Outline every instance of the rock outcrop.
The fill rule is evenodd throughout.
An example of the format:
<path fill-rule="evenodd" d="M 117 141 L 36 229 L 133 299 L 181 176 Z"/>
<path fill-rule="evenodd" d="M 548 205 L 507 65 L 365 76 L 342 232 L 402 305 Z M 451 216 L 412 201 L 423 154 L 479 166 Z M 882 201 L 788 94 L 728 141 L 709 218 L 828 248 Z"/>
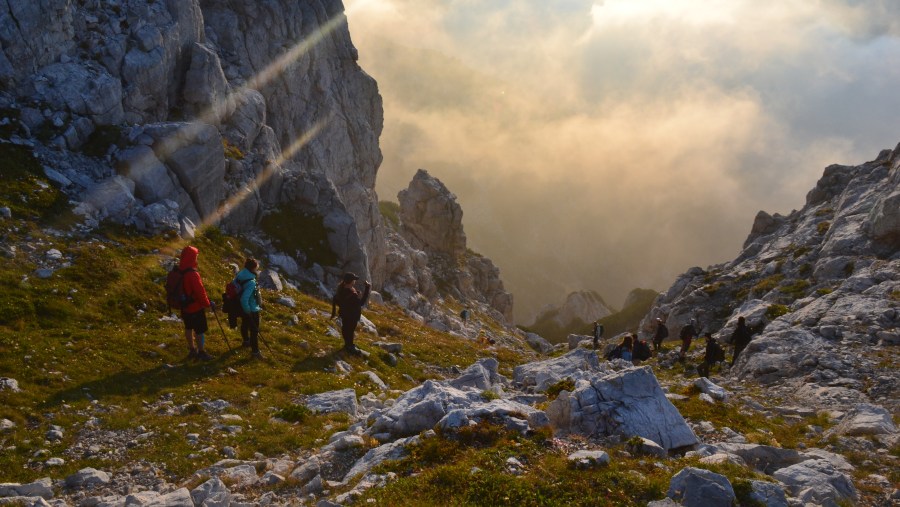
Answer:
<path fill-rule="evenodd" d="M 512 295 L 505 291 L 498 269 L 492 261 L 468 249 L 462 221 L 463 212 L 453 195 L 442 182 L 420 168 L 407 188 L 399 193 L 398 228 L 388 231 L 388 242 L 391 246 L 387 261 L 387 277 L 385 292 L 405 306 L 427 319 L 430 315 L 430 307 L 416 302 L 419 298 L 450 297 L 468 306 L 477 306 L 479 310 L 490 313 L 499 320 L 512 324 Z"/>
<path fill-rule="evenodd" d="M 697 317 L 701 331 L 709 331 L 722 342 L 729 342 L 739 317 L 744 317 L 755 334 L 731 372 L 739 378 L 779 386 L 823 408 L 849 411 L 858 404 L 875 403 L 895 412 L 898 407 L 898 374 L 877 363 L 880 349 L 897 345 L 900 329 L 900 248 L 898 241 L 897 198 L 900 193 L 900 146 L 894 150 L 885 150 L 873 161 L 857 166 L 829 165 L 813 190 L 808 193 L 805 207 L 786 216 L 759 212 L 741 254 L 733 261 L 704 269 L 693 268 L 678 278 L 667 292 L 659 296 L 641 326 L 644 337 L 653 335 L 653 320 L 662 317 L 675 339 L 678 330 L 692 317 Z"/>
<path fill-rule="evenodd" d="M 374 184 L 381 157 L 378 141 L 382 126 L 382 106 L 375 81 L 359 68 L 340 0 L 293 2 L 281 0 L 264 4 L 210 0 L 102 2 L 40 1 L 0 5 L 0 80 L 4 84 L 0 100 L 12 133 L 7 140 L 30 147 L 43 164 L 61 176 L 65 192 L 83 204 L 77 209 L 91 225 L 106 219 L 135 225 L 149 232 L 183 232 L 203 223 L 216 223 L 235 233 L 256 230 L 266 214 L 286 207 L 314 215 L 328 233 L 328 245 L 338 260 L 311 275 L 330 286 L 343 269 L 354 270 L 379 285 L 384 281 L 386 244 Z M 116 173 L 128 182 L 107 184 Z"/>

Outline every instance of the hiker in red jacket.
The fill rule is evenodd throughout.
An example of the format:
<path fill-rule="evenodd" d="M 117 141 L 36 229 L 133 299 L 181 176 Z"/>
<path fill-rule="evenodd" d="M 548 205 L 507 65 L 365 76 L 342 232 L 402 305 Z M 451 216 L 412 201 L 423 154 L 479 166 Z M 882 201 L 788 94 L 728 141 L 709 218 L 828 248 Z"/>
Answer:
<path fill-rule="evenodd" d="M 215 311 L 214 303 L 210 301 L 199 274 L 197 258 L 199 253 L 198 249 L 192 246 L 187 246 L 182 251 L 180 259 L 179 269 L 182 273 L 182 288 L 187 302 L 182 311 L 182 318 L 185 329 L 185 336 L 189 349 L 188 359 L 203 360 L 203 361 L 213 359 L 205 350 L 205 334 L 208 328 L 205 311 L 208 307 Z"/>

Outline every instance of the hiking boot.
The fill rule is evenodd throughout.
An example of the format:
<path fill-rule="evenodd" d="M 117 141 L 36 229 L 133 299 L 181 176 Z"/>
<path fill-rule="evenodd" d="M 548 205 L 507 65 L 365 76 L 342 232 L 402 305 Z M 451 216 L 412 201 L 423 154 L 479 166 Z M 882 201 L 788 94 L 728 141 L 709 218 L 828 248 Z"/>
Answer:
<path fill-rule="evenodd" d="M 349 345 L 351 346 L 346 346 L 344 349 L 347 353 L 355 355 L 360 355 L 362 354 L 360 350 L 354 345 Z"/>
<path fill-rule="evenodd" d="M 242 342 L 241 347 L 250 347 L 251 344 L 250 343 L 249 339 L 244 339 Z"/>
<path fill-rule="evenodd" d="M 197 360 L 198 358 L 198 352 L 194 349 L 190 349 L 189 353 L 185 359 L 187 361 Z"/>
<path fill-rule="evenodd" d="M 197 359 L 201 361 L 209 361 L 214 359 L 213 356 L 209 355 L 206 351 L 199 351 L 197 354 Z"/>
<path fill-rule="evenodd" d="M 261 360 L 264 359 L 263 355 L 258 351 L 254 351 L 256 352 L 252 352 L 251 356 L 252 358 Z"/>

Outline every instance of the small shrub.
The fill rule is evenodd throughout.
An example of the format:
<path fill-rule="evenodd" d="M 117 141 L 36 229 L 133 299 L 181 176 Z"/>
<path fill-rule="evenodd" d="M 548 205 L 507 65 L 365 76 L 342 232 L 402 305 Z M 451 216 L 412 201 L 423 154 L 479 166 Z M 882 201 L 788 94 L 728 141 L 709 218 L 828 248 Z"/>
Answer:
<path fill-rule="evenodd" d="M 828 288 L 821 288 L 816 290 L 816 293 L 821 296 L 824 296 L 832 293 L 834 289 Z"/>
<path fill-rule="evenodd" d="M 293 404 L 276 412 L 274 416 L 283 420 L 297 423 L 305 421 L 308 417 L 312 415 L 312 411 L 304 405 Z"/>
<path fill-rule="evenodd" d="M 546 391 L 547 396 L 551 399 L 555 399 L 559 395 L 561 391 L 565 390 L 569 392 L 573 391 L 575 387 L 575 382 L 570 378 L 566 378 L 559 381 L 548 387 Z"/>
<path fill-rule="evenodd" d="M 784 274 L 775 274 L 761 280 L 750 290 L 755 293 L 760 294 L 766 293 L 776 288 L 780 282 L 784 279 Z"/>
<path fill-rule="evenodd" d="M 811 249 L 810 247 L 806 246 L 802 246 L 794 250 L 792 254 L 793 258 L 796 259 L 808 253 Z"/>
<path fill-rule="evenodd" d="M 776 319 L 779 317 L 790 313 L 790 309 L 786 305 L 774 304 L 768 307 L 765 313 L 766 318 L 771 321 Z"/>
<path fill-rule="evenodd" d="M 239 160 L 243 160 L 245 155 L 238 147 L 230 143 L 227 139 L 223 138 L 222 141 L 224 153 L 224 156 L 229 159 Z"/>
<path fill-rule="evenodd" d="M 487 390 L 485 390 L 481 392 L 481 396 L 485 399 L 489 401 L 493 400 L 500 399 L 500 395 L 499 395 L 493 391 Z"/>
<path fill-rule="evenodd" d="M 803 263 L 798 269 L 798 274 L 805 277 L 812 273 L 812 266 L 808 263 Z"/>
<path fill-rule="evenodd" d="M 781 292 L 791 295 L 794 299 L 798 299 L 804 296 L 806 292 L 810 285 L 809 281 L 802 279 L 798 279 L 800 280 L 795 280 L 790 283 L 779 288 Z"/>
<path fill-rule="evenodd" d="M 827 233 L 827 232 L 830 228 L 831 222 L 827 221 L 822 221 L 824 222 L 820 222 L 817 226 L 817 231 L 819 235 L 823 235 Z"/>

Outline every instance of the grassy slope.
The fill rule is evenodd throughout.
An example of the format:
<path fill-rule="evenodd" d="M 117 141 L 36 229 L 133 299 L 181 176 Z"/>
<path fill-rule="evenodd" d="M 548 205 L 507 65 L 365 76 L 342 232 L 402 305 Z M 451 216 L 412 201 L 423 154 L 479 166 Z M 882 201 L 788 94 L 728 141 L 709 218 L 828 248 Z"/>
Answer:
<path fill-rule="evenodd" d="M 240 458 L 302 454 L 348 424 L 346 416 L 313 414 L 292 425 L 271 419 L 273 411 L 291 407 L 305 394 L 350 387 L 360 395 L 377 389 L 358 371 L 373 370 L 394 389 L 406 390 L 427 378 L 439 377 L 453 366 L 465 367 L 481 356 L 496 355 L 506 376 L 527 354 L 504 348 L 490 350 L 419 325 L 394 308 L 377 306 L 366 311 L 384 340 L 403 343 L 405 355 L 395 368 L 386 364 L 371 335 L 360 335 L 359 345 L 372 353 L 369 361 L 337 352 L 342 340 L 326 335 L 328 303 L 290 290 L 283 291 L 298 302 L 296 310 L 271 303 L 274 294 L 264 292 L 263 337 L 271 347 L 264 362 L 249 362 L 246 349 L 229 352 L 213 318 L 207 346 L 217 359 L 208 363 L 182 363 L 185 351 L 180 323 L 163 321 L 165 264 L 184 244 L 169 238 L 146 238 L 115 227 L 81 239 L 63 239 L 45 233 L 45 224 L 59 224 L 58 195 L 52 187 L 43 188 L 32 174 L 5 172 L 0 205 L 13 207 L 14 219 L 0 220 L 0 234 L 5 245 L 17 245 L 16 254 L 0 266 L 0 375 L 16 378 L 24 392 L 0 391 L 0 417 L 12 420 L 17 428 L 0 434 L 0 482 L 24 482 L 47 476 L 59 478 L 88 465 L 113 471 L 126 461 L 146 460 L 157 465 L 169 481 L 180 481 L 219 459 L 219 450 L 227 444 L 236 448 Z M 399 474 L 399 480 L 366 495 L 389 505 L 475 505 L 515 503 L 525 505 L 645 505 L 648 500 L 663 498 L 671 476 L 687 464 L 713 469 L 730 477 L 738 492 L 746 492 L 747 469 L 700 464 L 690 459 L 673 460 L 660 467 L 652 460 L 630 456 L 625 444 L 607 449 L 613 459 L 609 468 L 587 471 L 571 470 L 564 459 L 573 446 L 542 434 L 526 439 L 484 424 L 455 439 L 441 437 L 426 441 L 407 459 L 382 466 Z M 756 417 L 736 401 L 711 407 L 693 397 L 675 404 L 686 418 L 732 428 L 756 442 L 789 446 L 818 444 L 805 435 L 808 424 L 825 425 L 821 418 L 793 421 Z M 225 238 L 212 229 L 192 243 L 200 248 L 200 268 L 208 289 L 216 295 L 232 272 L 228 265 L 255 249 L 236 238 Z M 67 450 L 95 416 L 102 430 L 133 432 L 142 425 L 149 438 L 123 450 L 124 456 L 101 452 L 91 457 Z M 221 398 L 233 404 L 226 412 L 241 415 L 244 432 L 233 434 L 209 430 L 215 421 L 195 404 Z M 46 280 L 35 277 L 33 259 L 56 247 L 73 262 Z M 527 469 L 519 478 L 506 472 L 506 458 L 515 456 Z M 48 442 L 43 438 L 52 424 L 66 429 L 62 442 Z M 341 376 L 332 371 L 337 357 L 354 365 L 355 373 Z M 684 382 L 677 368 L 657 371 L 664 383 Z M 160 414 L 161 399 L 188 408 L 175 415 Z M 42 467 L 49 456 L 65 456 L 66 464 L 55 469 Z M 45 194 L 41 199 L 21 200 L 39 187 Z M 189 444 L 186 433 L 200 433 L 200 444 Z M 233 347 L 239 341 L 237 331 L 225 330 Z M 294 314 L 300 319 L 297 326 L 286 325 Z"/>
<path fill-rule="evenodd" d="M 270 420 L 272 411 L 292 406 L 302 395 L 351 387 L 360 395 L 379 391 L 360 371 L 373 370 L 393 389 L 406 390 L 455 366 L 464 368 L 480 357 L 497 356 L 506 375 L 522 356 L 523 349 L 498 348 L 489 350 L 420 325 L 395 308 L 376 306 L 365 310 L 384 340 L 403 343 L 404 355 L 395 368 L 388 365 L 373 336 L 359 333 L 358 345 L 372 353 L 368 360 L 339 353 L 343 340 L 327 335 L 329 303 L 289 289 L 281 293 L 297 300 L 296 310 L 273 303 L 276 295 L 264 290 L 263 330 L 265 362 L 251 362 L 246 350 L 229 351 L 212 314 L 206 347 L 217 359 L 208 363 L 184 363 L 186 349 L 180 322 L 160 320 L 167 312 L 163 287 L 167 266 L 185 244 L 177 238 L 143 237 L 121 227 L 106 227 L 87 236 L 71 238 L 52 233 L 50 227 L 62 227 L 64 196 L 46 182 L 28 153 L 16 151 L 15 165 L 0 172 L 0 205 L 12 208 L 13 219 L 0 219 L 0 239 L 17 249 L 0 267 L 0 376 L 16 378 L 23 392 L 0 391 L 0 417 L 12 420 L 17 428 L 0 434 L 0 482 L 32 480 L 44 476 L 62 477 L 87 465 L 114 468 L 121 457 L 104 459 L 104 453 L 89 458 L 67 451 L 90 418 L 99 417 L 102 429 L 119 430 L 142 426 L 154 436 L 127 450 L 127 459 L 145 459 L 158 464 L 174 478 L 182 478 L 218 459 L 218 450 L 227 444 L 236 447 L 240 458 L 250 458 L 255 451 L 271 456 L 310 447 L 347 424 L 346 417 L 316 415 L 292 427 Z M 191 243 L 200 249 L 200 270 L 209 294 L 216 300 L 232 271 L 229 263 L 240 264 L 247 251 L 258 255 L 253 246 L 210 229 Z M 228 411 L 242 416 L 244 431 L 234 435 L 207 431 L 214 423 L 203 410 L 187 410 L 181 415 L 165 416 L 147 408 L 168 394 L 175 406 L 222 398 L 233 405 Z M 54 247 L 71 263 L 44 280 L 35 275 L 39 260 Z M 63 441 L 47 442 L 44 437 L 51 424 L 65 428 Z M 355 372 L 344 376 L 333 372 L 336 358 L 353 364 Z M 65 466 L 43 469 L 43 463 L 49 456 L 65 456 Z M 233 348 L 241 341 L 237 330 L 230 330 L 221 314 L 225 334 Z M 201 445 L 191 447 L 184 435 L 193 432 L 201 433 Z M 215 452 L 188 459 L 206 445 L 215 448 Z M 300 322 L 295 326 L 287 325 L 295 314 Z"/>

